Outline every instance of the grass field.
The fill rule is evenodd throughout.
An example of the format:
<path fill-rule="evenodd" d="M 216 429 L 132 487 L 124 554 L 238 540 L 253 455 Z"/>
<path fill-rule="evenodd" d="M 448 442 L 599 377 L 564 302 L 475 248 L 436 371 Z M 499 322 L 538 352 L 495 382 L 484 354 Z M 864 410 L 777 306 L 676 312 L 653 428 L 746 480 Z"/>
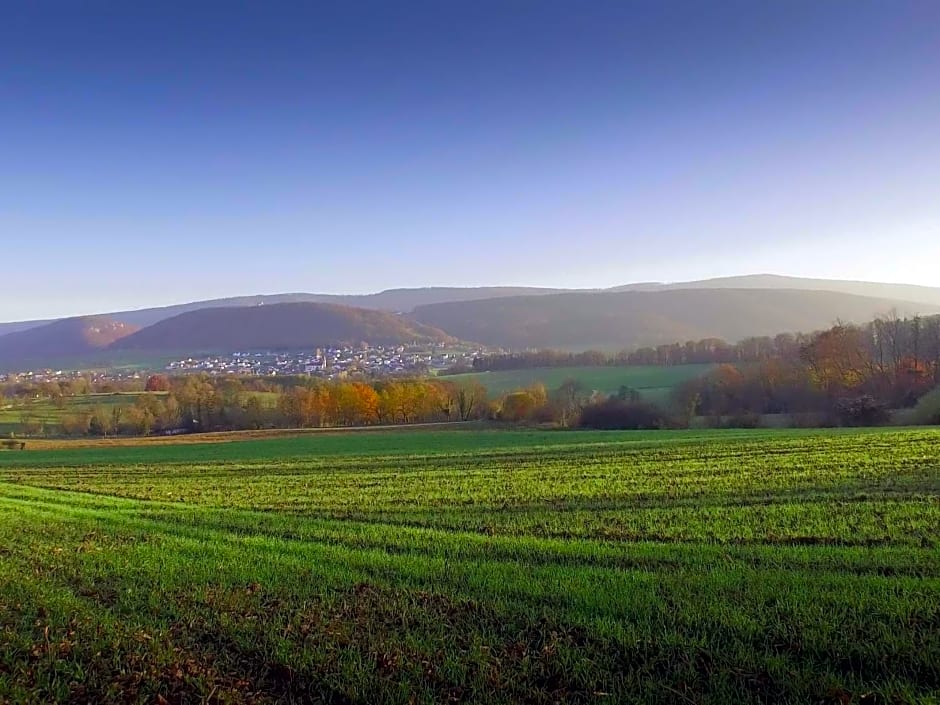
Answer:
<path fill-rule="evenodd" d="M 655 366 L 610 367 L 569 367 L 508 370 L 453 375 L 442 378 L 450 380 L 473 379 L 485 385 L 491 396 L 496 396 L 540 382 L 549 390 L 557 389 L 563 382 L 570 378 L 580 381 L 585 389 L 609 394 L 617 392 L 622 385 L 638 390 L 645 399 L 656 402 L 666 401 L 673 388 L 682 382 L 701 376 L 713 366 L 705 364 L 692 364 L 669 367 Z"/>
<path fill-rule="evenodd" d="M 510 431 L 323 434 L 229 443 L 0 452 L 0 703 L 441 703 L 445 702 L 832 703 L 937 703 L 940 681 L 940 429 L 615 433 Z"/>

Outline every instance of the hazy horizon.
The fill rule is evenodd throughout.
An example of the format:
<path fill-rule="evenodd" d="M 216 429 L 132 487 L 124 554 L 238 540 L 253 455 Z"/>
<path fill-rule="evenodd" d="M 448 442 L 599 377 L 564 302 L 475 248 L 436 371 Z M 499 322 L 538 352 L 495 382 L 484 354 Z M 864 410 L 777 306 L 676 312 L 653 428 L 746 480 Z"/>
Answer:
<path fill-rule="evenodd" d="M 0 34 L 0 156 L 0 231 L 7 261 L 0 321 L 42 319 L 268 292 L 364 293 L 411 286 L 529 286 L 603 288 L 634 282 L 694 280 L 772 271 L 795 276 L 936 286 L 940 247 L 940 3 L 743 2 L 516 3 L 214 6 L 167 3 L 153 7 L 55 3 L 8 8 Z"/>
<path fill-rule="evenodd" d="M 114 306 L 108 309 L 88 311 L 84 310 L 70 313 L 15 319 L 0 320 L 0 325 L 31 320 L 50 320 L 107 314 L 119 311 L 133 311 L 165 308 L 199 302 L 252 297 L 271 297 L 298 294 L 308 294 L 328 296 L 369 296 L 391 291 L 431 289 L 521 288 L 548 289 L 570 292 L 604 291 L 623 286 L 648 284 L 666 286 L 726 279 L 736 279 L 744 277 L 779 277 L 787 279 L 827 279 L 832 282 L 857 283 L 890 286 L 925 286 L 916 283 L 898 282 L 880 282 L 864 280 L 809 277 L 797 277 L 793 275 L 765 272 L 710 277 L 701 279 L 665 281 L 650 280 L 622 282 L 609 286 L 587 287 L 562 287 L 547 285 L 508 283 L 498 283 L 471 285 L 434 284 L 394 287 L 378 290 L 368 290 L 341 292 L 316 290 L 312 289 L 286 291 L 242 291 L 222 296 L 206 296 L 176 300 L 162 300 L 137 306 L 123 308 Z M 939 291 L 940 287 L 928 287 Z M 869 294 L 858 294 L 865 297 Z"/>

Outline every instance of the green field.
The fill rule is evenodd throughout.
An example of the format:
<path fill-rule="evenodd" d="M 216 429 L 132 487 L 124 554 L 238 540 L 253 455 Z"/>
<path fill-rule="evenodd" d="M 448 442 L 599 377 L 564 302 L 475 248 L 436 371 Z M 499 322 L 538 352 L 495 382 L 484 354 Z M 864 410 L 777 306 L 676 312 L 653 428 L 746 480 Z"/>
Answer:
<path fill-rule="evenodd" d="M 301 703 L 588 702 L 687 703 L 937 703 L 940 681 L 940 429 L 864 431 L 553 432 L 513 431 L 329 434 L 229 443 L 0 452 L 0 703 Z"/>
<path fill-rule="evenodd" d="M 516 389 L 527 387 L 535 383 L 543 383 L 548 390 L 556 389 L 567 379 L 577 379 L 587 391 L 598 391 L 605 394 L 616 393 L 622 385 L 638 390 L 645 399 L 656 402 L 666 401 L 674 387 L 683 382 L 701 376 L 713 366 L 705 364 L 691 364 L 670 367 L 656 366 L 609 367 L 568 367 L 507 370 L 463 374 L 441 377 L 447 380 L 475 380 L 485 385 L 491 396 L 500 396 Z"/>

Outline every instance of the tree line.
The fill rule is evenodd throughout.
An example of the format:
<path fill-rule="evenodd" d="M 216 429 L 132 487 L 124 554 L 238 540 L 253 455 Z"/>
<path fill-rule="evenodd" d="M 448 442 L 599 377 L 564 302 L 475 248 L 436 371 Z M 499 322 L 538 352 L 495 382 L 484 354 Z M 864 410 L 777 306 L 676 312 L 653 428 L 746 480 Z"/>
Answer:
<path fill-rule="evenodd" d="M 0 398 L 21 402 L 37 399 L 47 399 L 60 408 L 64 406 L 68 398 L 93 394 L 127 394 L 148 391 L 167 391 L 179 381 L 171 382 L 171 378 L 163 373 L 141 377 L 133 376 L 120 378 L 90 373 L 78 374 L 57 379 L 37 381 L 27 376 L 15 376 L 0 384 Z M 308 378 L 302 375 L 277 377 L 245 376 L 238 378 L 243 391 L 266 392 L 279 392 L 304 382 Z"/>
<path fill-rule="evenodd" d="M 510 369 L 515 365 L 552 366 L 615 364 L 626 358 L 633 364 L 675 364 L 719 362 L 709 373 L 677 386 L 668 404 L 654 405 L 633 390 L 625 388 L 609 395 L 588 392 L 572 378 L 551 394 L 532 388 L 514 391 L 502 399 L 496 417 L 508 421 L 540 421 L 594 428 L 684 428 L 702 418 L 714 425 L 757 426 L 769 415 L 777 415 L 784 424 L 815 426 L 884 424 L 891 420 L 893 410 L 913 409 L 905 418 L 912 423 L 940 423 L 940 316 L 903 318 L 891 315 L 858 326 L 839 324 L 812 334 L 784 334 L 769 338 L 751 338 L 732 345 L 711 339 L 602 357 L 600 353 L 571 354 L 548 351 L 496 356 L 480 363 L 479 368 Z"/>
<path fill-rule="evenodd" d="M 74 436 L 145 435 L 283 428 L 313 428 L 405 424 L 447 421 L 467 421 L 482 418 L 491 411 L 485 388 L 474 382 L 447 382 L 430 379 L 414 379 L 379 381 L 324 381 L 312 378 L 298 378 L 294 384 L 279 385 L 277 391 L 257 391 L 248 380 L 236 377 L 214 377 L 195 375 L 168 378 L 161 375 L 148 380 L 145 391 L 150 393 L 137 395 L 132 404 L 111 404 L 64 412 L 60 420 L 63 433 Z"/>
<path fill-rule="evenodd" d="M 749 339 L 733 346 L 735 361 L 719 363 L 705 375 L 677 386 L 668 404 L 655 406 L 627 387 L 608 395 L 589 389 L 573 378 L 551 391 L 539 383 L 492 398 L 478 380 L 423 377 L 379 380 L 349 379 L 328 381 L 313 377 L 175 376 L 153 375 L 146 379 L 115 380 L 79 378 L 39 383 L 14 379 L 0 388 L 3 395 L 22 401 L 24 410 L 37 398 L 50 399 L 61 408 L 61 432 L 77 436 L 139 435 L 275 428 L 345 427 L 451 421 L 488 420 L 505 423 L 602 428 L 642 428 L 687 427 L 697 418 L 713 419 L 716 425 L 756 426 L 764 415 L 790 416 L 802 425 L 851 425 L 885 423 L 891 410 L 917 407 L 913 422 L 940 423 L 940 316 L 904 318 L 889 316 L 858 326 L 839 324 L 811 335 L 787 335 Z M 698 362 L 722 349 L 714 340 L 657 348 L 660 364 Z M 599 362 L 601 353 L 567 353 L 546 352 L 490 358 L 494 364 L 540 363 Z M 131 403 L 66 406 L 66 398 L 117 392 L 140 392 Z M 20 425 L 26 435 L 40 433 L 42 427 L 31 420 Z"/>
<path fill-rule="evenodd" d="M 925 318 L 888 316 L 861 326 L 839 325 L 818 333 L 794 350 L 741 365 L 722 364 L 705 376 L 685 383 L 676 390 L 674 401 L 688 416 L 703 415 L 710 416 L 780 414 L 817 414 L 812 425 L 881 423 L 887 420 L 889 410 L 915 407 L 940 386 L 940 317 Z M 931 422 L 929 413 L 923 421 Z"/>
<path fill-rule="evenodd" d="M 646 365 L 669 366 L 688 364 L 731 364 L 761 362 L 773 359 L 798 359 L 801 351 L 822 333 L 818 331 L 811 333 L 782 333 L 775 336 L 750 337 L 733 344 L 713 337 L 693 341 L 677 342 L 610 353 L 599 351 L 570 352 L 551 350 L 524 351 L 481 356 L 474 359 L 471 369 L 455 369 L 450 372 L 514 370 L 544 367 L 630 366 Z M 904 358 L 936 363 L 940 355 L 940 316 L 902 318 L 894 313 L 858 327 L 872 356 L 884 362 L 891 360 L 895 363 Z"/>

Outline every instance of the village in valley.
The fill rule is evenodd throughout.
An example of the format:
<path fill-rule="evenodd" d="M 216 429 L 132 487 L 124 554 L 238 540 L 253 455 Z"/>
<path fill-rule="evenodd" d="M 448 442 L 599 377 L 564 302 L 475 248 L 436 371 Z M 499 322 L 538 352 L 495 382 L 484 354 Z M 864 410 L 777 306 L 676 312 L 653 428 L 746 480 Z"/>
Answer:
<path fill-rule="evenodd" d="M 308 375 L 331 379 L 341 379 L 351 375 L 374 377 L 433 374 L 456 367 L 470 367 L 475 358 L 488 352 L 482 348 L 464 347 L 456 348 L 452 345 L 374 346 L 364 344 L 357 346 L 345 346 L 318 348 L 312 351 L 282 351 L 242 352 L 194 357 L 171 361 L 164 371 L 176 374 L 198 372 L 216 375 L 242 374 L 256 376 Z"/>
<path fill-rule="evenodd" d="M 144 369 L 138 366 L 117 368 L 104 365 L 95 370 L 70 370 L 41 368 L 0 374 L 0 382 L 27 381 L 37 383 L 66 380 L 77 377 L 101 380 L 139 379 L 151 373 L 162 372 L 177 375 L 190 374 L 268 376 L 305 375 L 327 379 L 344 379 L 351 376 L 376 378 L 396 376 L 434 375 L 450 369 L 471 368 L 474 359 L 490 353 L 490 349 L 476 346 L 432 345 L 423 344 L 391 346 L 372 346 L 365 343 L 356 346 L 348 345 L 302 350 L 242 351 L 189 356 Z"/>

